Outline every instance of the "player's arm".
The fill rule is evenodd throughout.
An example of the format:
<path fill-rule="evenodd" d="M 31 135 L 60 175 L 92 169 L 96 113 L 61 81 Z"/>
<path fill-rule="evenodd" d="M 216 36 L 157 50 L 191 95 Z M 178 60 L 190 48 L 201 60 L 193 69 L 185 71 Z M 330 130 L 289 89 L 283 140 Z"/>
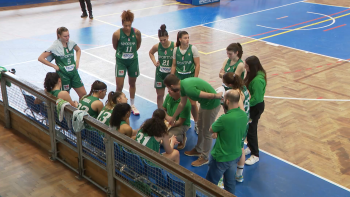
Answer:
<path fill-rule="evenodd" d="M 202 91 L 201 90 L 199 96 L 200 98 L 209 99 L 221 99 L 222 94 L 223 94 L 222 92 L 218 93 L 214 94 L 216 93 L 209 93 Z"/>
<path fill-rule="evenodd" d="M 244 95 L 241 91 L 239 103 L 237 104 L 239 104 L 239 108 L 245 112 L 244 106 L 243 101 L 244 103 L 245 97 Z"/>
<path fill-rule="evenodd" d="M 154 55 L 157 51 L 158 53 L 158 44 L 155 44 L 151 49 L 149 52 L 150 59 L 151 59 L 153 63 L 157 68 L 160 64 L 159 61 L 157 61 Z"/>
<path fill-rule="evenodd" d="M 226 60 L 225 60 L 221 69 L 219 73 L 219 77 L 222 78 L 225 73 L 225 69 L 224 71 L 225 66 L 227 63 L 228 59 Z"/>
<path fill-rule="evenodd" d="M 120 36 L 120 30 L 117 30 L 117 31 L 113 33 L 112 40 L 113 47 L 116 51 L 117 49 L 118 43 Z"/>
<path fill-rule="evenodd" d="M 93 110 L 98 112 L 98 115 L 102 110 L 103 106 L 104 108 L 103 102 L 102 102 L 99 100 L 95 101 L 91 104 L 92 111 Z"/>
<path fill-rule="evenodd" d="M 57 65 L 53 64 L 46 59 L 47 57 L 51 55 L 51 52 L 48 52 L 46 51 L 44 52 L 39 56 L 38 61 L 39 61 L 44 64 L 53 68 L 57 71 L 59 70 L 59 67 Z"/>
<path fill-rule="evenodd" d="M 171 69 L 171 74 L 175 74 L 176 70 L 176 53 L 177 49 L 174 49 L 173 52 L 173 61 Z"/>
<path fill-rule="evenodd" d="M 235 70 L 235 74 L 238 76 L 242 76 L 240 75 L 244 72 L 245 68 L 244 70 L 244 64 L 241 62 L 237 67 L 236 72 Z"/>
<path fill-rule="evenodd" d="M 137 29 L 135 29 L 135 31 L 137 42 L 137 50 L 140 48 L 142 40 L 142 36 L 140 31 Z"/>
<path fill-rule="evenodd" d="M 125 124 L 123 124 L 123 126 L 122 124 L 118 130 L 119 132 L 129 137 L 132 137 L 133 131 L 133 130 L 129 125 Z"/>
<path fill-rule="evenodd" d="M 185 118 L 181 118 L 181 117 L 176 121 L 175 122 L 174 126 L 171 127 L 177 127 L 183 125 L 183 123 L 184 123 L 186 119 Z"/>
<path fill-rule="evenodd" d="M 192 47 L 193 59 L 195 66 L 195 70 L 194 77 L 198 77 L 199 76 L 200 68 L 200 60 L 199 53 L 197 47 L 193 46 Z"/>
<path fill-rule="evenodd" d="M 177 108 L 175 112 L 172 117 L 172 121 L 169 122 L 171 126 L 173 126 L 175 121 L 175 119 L 182 111 L 186 105 L 188 97 L 187 99 L 187 96 L 183 96 L 182 98 L 181 96 L 181 100 L 180 103 L 179 103 Z"/>
<path fill-rule="evenodd" d="M 80 60 L 81 54 L 81 50 L 79 46 L 77 45 L 75 45 L 74 49 L 76 52 L 76 69 L 80 68 L 79 67 Z"/>
<path fill-rule="evenodd" d="M 78 104 L 77 102 L 72 100 L 71 97 L 67 91 L 62 91 L 58 94 L 58 98 L 62 99 L 70 103 L 73 107 L 77 108 Z"/>

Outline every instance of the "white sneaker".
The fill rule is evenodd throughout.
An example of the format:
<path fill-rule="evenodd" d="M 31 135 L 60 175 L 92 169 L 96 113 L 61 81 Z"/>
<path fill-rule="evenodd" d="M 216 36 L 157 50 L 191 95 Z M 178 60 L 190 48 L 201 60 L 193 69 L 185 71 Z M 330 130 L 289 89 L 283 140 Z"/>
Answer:
<path fill-rule="evenodd" d="M 248 146 L 245 150 L 244 148 L 245 155 L 251 154 L 251 151 Z"/>
<path fill-rule="evenodd" d="M 131 109 L 132 113 L 137 116 L 138 115 L 140 114 L 136 107 L 133 105 L 132 104 Z"/>
<path fill-rule="evenodd" d="M 257 157 L 253 155 L 252 156 L 244 162 L 246 163 L 244 164 L 248 165 L 252 165 L 258 162 L 259 161 L 259 157 Z"/>

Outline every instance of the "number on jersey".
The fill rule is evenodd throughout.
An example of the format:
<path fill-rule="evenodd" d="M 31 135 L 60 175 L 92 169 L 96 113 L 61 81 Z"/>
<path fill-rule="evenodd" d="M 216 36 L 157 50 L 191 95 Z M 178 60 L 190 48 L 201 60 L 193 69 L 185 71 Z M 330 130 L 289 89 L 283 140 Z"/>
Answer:
<path fill-rule="evenodd" d="M 132 46 L 127 46 L 126 51 L 127 52 L 132 52 Z"/>
<path fill-rule="evenodd" d="M 100 122 L 105 123 L 106 123 L 107 120 L 111 117 L 111 113 L 106 111 L 102 111 L 97 118 L 97 120 L 100 120 Z"/>
<path fill-rule="evenodd" d="M 146 146 L 147 142 L 149 141 L 151 137 L 149 136 L 143 137 L 145 136 L 144 135 L 142 132 L 139 132 L 138 136 L 140 137 L 136 138 L 136 141 L 139 143 L 141 143 L 142 138 L 144 137 L 143 143 L 142 141 L 142 145 Z"/>
<path fill-rule="evenodd" d="M 82 106 L 82 105 L 80 102 L 78 105 L 78 110 L 82 110 L 88 112 L 89 110 L 90 109 L 86 106 Z"/>

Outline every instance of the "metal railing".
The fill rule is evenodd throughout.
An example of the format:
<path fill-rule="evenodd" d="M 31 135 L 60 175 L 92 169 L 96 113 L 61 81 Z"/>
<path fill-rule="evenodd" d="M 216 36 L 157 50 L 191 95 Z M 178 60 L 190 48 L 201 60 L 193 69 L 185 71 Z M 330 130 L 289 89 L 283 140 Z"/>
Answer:
<path fill-rule="evenodd" d="M 61 123 L 57 115 L 55 102 L 56 98 L 37 87 L 8 72 L 3 72 L 1 80 L 1 94 L 0 99 L 4 109 L 4 120 L 6 128 L 11 128 L 11 113 L 15 114 L 23 120 L 29 122 L 44 135 L 48 135 L 50 139 L 50 159 L 57 160 L 61 162 L 77 173 L 79 178 L 84 178 L 91 182 L 104 191 L 110 196 L 116 196 L 120 190 L 115 180 L 129 186 L 133 190 L 142 196 L 234 196 L 190 171 L 170 161 L 159 154 L 140 144 L 128 137 L 117 132 L 89 116 L 84 117 L 86 128 L 80 132 L 75 132 L 72 127 L 72 114 L 76 109 L 69 105 L 64 108 L 65 118 Z M 75 166 L 59 155 L 64 152 L 60 151 L 59 144 L 62 144 L 72 150 L 68 153 L 72 155 L 77 155 L 77 165 Z M 95 171 L 106 180 L 98 180 L 97 176 L 91 176 Z M 36 105 L 33 100 L 38 97 L 43 103 Z M 11 87 L 6 86 L 6 81 L 11 82 Z M 88 169 L 90 165 L 94 165 L 93 170 Z"/>

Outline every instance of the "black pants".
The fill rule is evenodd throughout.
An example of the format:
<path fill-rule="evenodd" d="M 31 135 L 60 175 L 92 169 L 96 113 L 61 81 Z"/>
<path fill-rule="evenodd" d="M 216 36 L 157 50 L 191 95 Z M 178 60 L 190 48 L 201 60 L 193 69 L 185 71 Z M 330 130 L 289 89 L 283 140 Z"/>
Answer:
<path fill-rule="evenodd" d="M 87 7 L 90 14 L 92 11 L 92 9 L 91 0 L 83 0 L 79 0 L 81 8 L 83 13 L 88 13 L 86 12 L 85 1 L 86 1 Z"/>
<path fill-rule="evenodd" d="M 250 107 L 250 117 L 252 120 L 252 121 L 249 125 L 247 137 L 248 144 L 246 145 L 250 148 L 251 152 L 251 155 L 255 155 L 255 156 L 259 157 L 259 150 L 258 141 L 257 130 L 258 122 L 262 113 L 264 112 L 265 105 L 263 100 L 263 102 L 259 103 L 256 105 L 252 107 Z"/>

